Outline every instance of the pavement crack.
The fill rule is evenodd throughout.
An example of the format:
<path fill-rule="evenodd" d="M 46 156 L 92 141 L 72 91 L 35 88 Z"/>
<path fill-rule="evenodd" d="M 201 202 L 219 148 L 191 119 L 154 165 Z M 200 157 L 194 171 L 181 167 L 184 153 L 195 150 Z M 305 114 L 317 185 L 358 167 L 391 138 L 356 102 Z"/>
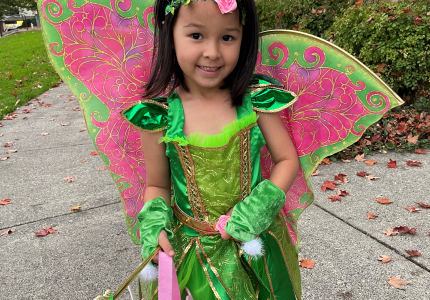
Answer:
<path fill-rule="evenodd" d="M 383 241 L 362 229 L 343 219 L 334 213 L 326 209 L 315 202 L 312 204 L 334 217 L 346 224 L 359 231 L 372 239 L 377 242 L 395 252 L 406 259 L 423 269 L 430 273 L 430 269 L 424 265 L 410 258 L 406 255 L 399 251 L 395 248 Z"/>
<path fill-rule="evenodd" d="M 5 227 L 0 228 L 0 230 L 3 230 L 12 228 L 16 228 L 22 226 L 31 224 L 42 221 L 58 218 L 58 217 L 69 216 L 69 215 L 81 213 L 82 212 L 69 212 L 71 213 L 66 213 L 54 216 L 31 221 L 23 223 L 16 224 L 11 226 Z M 118 201 L 94 207 L 91 207 L 82 211 L 83 212 L 89 211 L 100 208 L 105 207 L 116 204 L 121 203 L 121 201 Z"/>

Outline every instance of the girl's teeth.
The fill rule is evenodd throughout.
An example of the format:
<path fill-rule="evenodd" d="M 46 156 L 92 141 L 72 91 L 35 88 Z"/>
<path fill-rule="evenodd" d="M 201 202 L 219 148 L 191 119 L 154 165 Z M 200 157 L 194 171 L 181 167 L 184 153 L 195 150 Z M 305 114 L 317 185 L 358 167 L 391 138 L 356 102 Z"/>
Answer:
<path fill-rule="evenodd" d="M 217 67 L 213 68 L 205 67 L 199 67 L 202 69 L 206 71 L 215 71 L 219 68 Z"/>

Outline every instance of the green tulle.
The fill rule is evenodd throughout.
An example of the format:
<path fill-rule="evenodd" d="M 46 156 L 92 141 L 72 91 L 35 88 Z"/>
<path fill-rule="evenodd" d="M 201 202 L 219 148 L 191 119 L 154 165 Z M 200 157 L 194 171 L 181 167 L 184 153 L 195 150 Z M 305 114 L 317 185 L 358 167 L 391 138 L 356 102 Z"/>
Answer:
<path fill-rule="evenodd" d="M 166 142 L 164 143 L 173 142 L 179 142 L 177 143 L 181 146 L 185 146 L 189 144 L 189 141 L 187 139 L 182 137 L 176 136 L 173 138 L 170 137 L 166 135 L 167 136 L 161 137 L 158 141 L 158 143 Z"/>

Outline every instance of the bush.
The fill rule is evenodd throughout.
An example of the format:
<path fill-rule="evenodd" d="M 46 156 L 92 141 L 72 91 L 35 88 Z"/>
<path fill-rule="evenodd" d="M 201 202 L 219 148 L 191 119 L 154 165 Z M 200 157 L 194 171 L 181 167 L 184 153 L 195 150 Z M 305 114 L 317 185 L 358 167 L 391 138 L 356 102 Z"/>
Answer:
<path fill-rule="evenodd" d="M 256 6 L 260 21 L 261 30 L 280 29 L 291 29 L 306 32 L 323 38 L 325 30 L 330 28 L 336 16 L 343 13 L 343 11 L 353 4 L 355 0 L 298 0 L 294 1 L 288 0 L 256 0 Z"/>
<path fill-rule="evenodd" d="M 369 67 L 409 104 L 417 101 L 424 107 L 429 107 L 430 89 L 430 0 L 406 0 L 395 3 L 384 0 L 371 5 L 353 6 L 346 10 L 343 15 L 337 18 L 330 29 L 332 33 L 330 38 L 334 43 L 352 54 Z"/>

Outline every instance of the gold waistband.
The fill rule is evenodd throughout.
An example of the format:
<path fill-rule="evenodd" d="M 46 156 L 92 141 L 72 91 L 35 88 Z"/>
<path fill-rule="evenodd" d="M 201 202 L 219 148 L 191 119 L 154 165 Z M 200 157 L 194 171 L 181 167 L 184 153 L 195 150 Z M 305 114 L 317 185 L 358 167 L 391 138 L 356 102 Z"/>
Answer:
<path fill-rule="evenodd" d="M 216 235 L 220 232 L 213 227 L 215 223 L 202 221 L 191 217 L 185 213 L 178 207 L 176 203 L 175 203 L 173 207 L 173 211 L 178 220 L 183 224 L 192 229 L 197 231 L 202 235 Z"/>

